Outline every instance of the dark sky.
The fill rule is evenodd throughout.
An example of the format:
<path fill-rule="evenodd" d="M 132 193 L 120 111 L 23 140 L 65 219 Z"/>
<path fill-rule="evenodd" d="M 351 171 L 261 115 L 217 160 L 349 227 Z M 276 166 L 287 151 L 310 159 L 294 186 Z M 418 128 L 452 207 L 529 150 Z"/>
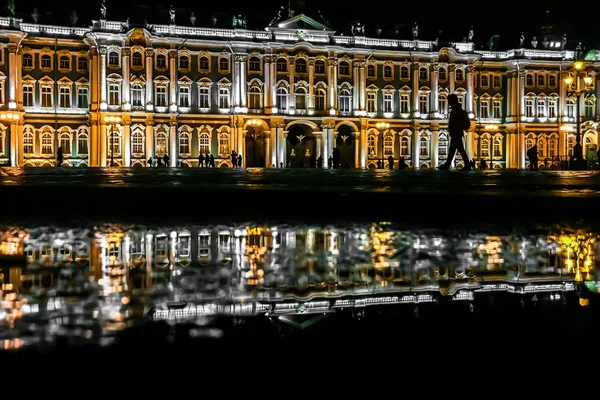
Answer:
<path fill-rule="evenodd" d="M 399 38 L 410 38 L 411 25 L 417 21 L 421 39 L 432 40 L 441 36 L 456 41 L 461 41 L 467 34 L 472 24 L 478 46 L 483 46 L 492 35 L 499 34 L 506 48 L 517 43 L 521 32 L 525 32 L 527 38 L 538 35 L 541 27 L 550 23 L 555 26 L 555 32 L 560 35 L 567 33 L 570 40 L 581 40 L 588 43 L 592 32 L 584 23 L 571 24 L 567 21 L 561 21 L 560 16 L 565 14 L 564 10 L 550 7 L 540 7 L 541 2 L 529 0 L 505 0 L 494 4 L 494 0 L 485 2 L 472 0 L 454 1 L 417 1 L 415 5 L 407 1 L 384 1 L 380 3 L 345 0 L 291 0 L 292 8 L 318 19 L 318 9 L 338 33 L 349 34 L 350 21 L 358 20 L 366 26 L 367 34 L 373 37 L 375 28 L 379 25 L 383 32 L 382 36 L 392 37 L 397 29 Z M 275 15 L 281 6 L 287 7 L 289 0 L 222 0 L 213 2 L 184 0 L 160 1 L 142 0 L 138 1 L 106 0 L 108 19 L 124 19 L 129 16 L 132 22 L 141 22 L 145 19 L 155 23 L 168 23 L 168 10 L 171 3 L 177 11 L 176 23 L 184 25 L 189 24 L 190 11 L 194 11 L 198 17 L 196 25 L 211 26 L 212 15 L 216 13 L 220 24 L 228 24 L 232 14 L 247 15 L 249 29 L 263 29 Z M 15 0 L 18 15 L 29 21 L 32 9 L 37 6 L 46 21 L 60 20 L 68 24 L 68 16 L 73 9 L 80 15 L 78 25 L 87 25 L 92 18 L 98 18 L 101 0 L 79 1 L 71 0 L 23 1 Z"/>

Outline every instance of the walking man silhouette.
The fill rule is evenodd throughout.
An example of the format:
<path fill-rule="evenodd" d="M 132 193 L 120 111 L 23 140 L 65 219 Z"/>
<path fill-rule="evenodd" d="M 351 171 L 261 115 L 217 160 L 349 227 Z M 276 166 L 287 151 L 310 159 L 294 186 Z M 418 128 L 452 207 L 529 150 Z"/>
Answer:
<path fill-rule="evenodd" d="M 464 165 L 461 171 L 468 171 L 472 170 L 468 155 L 464 147 L 463 139 L 464 131 L 470 129 L 470 120 L 467 112 L 463 110 L 456 94 L 450 94 L 448 97 L 448 104 L 450 108 L 450 114 L 448 127 L 450 138 L 450 145 L 446 162 L 438 167 L 439 170 L 448 170 L 454 158 L 456 151 L 458 151 L 463 161 Z"/>

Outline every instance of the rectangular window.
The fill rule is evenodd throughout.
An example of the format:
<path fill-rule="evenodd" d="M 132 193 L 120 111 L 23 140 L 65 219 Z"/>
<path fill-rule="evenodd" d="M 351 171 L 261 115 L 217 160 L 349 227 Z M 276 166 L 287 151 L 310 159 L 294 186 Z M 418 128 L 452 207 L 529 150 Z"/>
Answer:
<path fill-rule="evenodd" d="M 489 118 L 489 105 L 488 101 L 481 101 L 480 108 L 480 118 L 486 119 Z"/>
<path fill-rule="evenodd" d="M 88 107 L 88 88 L 86 87 L 79 87 L 78 90 L 77 103 L 77 107 L 83 109 L 87 109 Z"/>
<path fill-rule="evenodd" d="M 367 95 L 367 112 L 370 113 L 376 113 L 376 93 L 374 92 L 368 92 Z"/>
<path fill-rule="evenodd" d="M 87 155 L 88 153 L 88 139 L 87 135 L 81 134 L 78 138 L 78 154 L 81 155 Z"/>
<path fill-rule="evenodd" d="M 120 104 L 120 85 L 116 83 L 110 83 L 108 92 L 109 98 L 109 105 L 114 106 L 119 106 Z"/>
<path fill-rule="evenodd" d="M 29 85 L 25 85 L 24 87 L 23 85 L 23 106 L 26 107 L 33 107 L 34 105 L 34 101 L 33 86 Z"/>
<path fill-rule="evenodd" d="M 496 99 L 493 103 L 493 118 L 501 118 L 501 101 L 496 101 Z"/>
<path fill-rule="evenodd" d="M 209 95 L 209 88 L 207 87 L 200 87 L 199 90 L 199 102 L 198 107 L 201 108 L 210 108 Z"/>
<path fill-rule="evenodd" d="M 401 94 L 400 97 L 400 112 L 403 114 L 408 114 L 410 111 L 410 98 L 408 94 Z"/>
<path fill-rule="evenodd" d="M 59 100 L 60 108 L 71 108 L 71 92 L 70 88 L 65 86 L 61 86 L 60 89 L 60 93 Z"/>
<path fill-rule="evenodd" d="M 41 107 L 47 108 L 51 108 L 53 105 L 52 92 L 52 88 L 49 86 L 43 86 L 41 89 Z"/>
<path fill-rule="evenodd" d="M 158 107 L 167 107 L 167 87 L 165 86 L 157 86 L 156 89 L 156 96 L 155 105 Z"/>
<path fill-rule="evenodd" d="M 393 94 L 389 93 L 384 93 L 383 102 L 383 112 L 386 113 L 392 113 L 393 111 Z"/>
<path fill-rule="evenodd" d="M 220 88 L 219 91 L 219 108 L 222 109 L 228 109 L 229 107 L 229 90 L 226 88 Z"/>
<path fill-rule="evenodd" d="M 179 88 L 179 107 L 188 108 L 190 107 L 190 88 L 187 86 L 183 86 Z"/>

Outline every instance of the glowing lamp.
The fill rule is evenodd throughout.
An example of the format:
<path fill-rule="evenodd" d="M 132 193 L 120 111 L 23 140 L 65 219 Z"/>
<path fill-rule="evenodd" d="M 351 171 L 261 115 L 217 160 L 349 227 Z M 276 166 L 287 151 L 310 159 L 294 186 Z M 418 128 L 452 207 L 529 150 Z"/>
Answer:
<path fill-rule="evenodd" d="M 592 77 L 590 76 L 586 76 L 585 78 L 584 76 L 584 81 L 587 85 L 591 85 L 592 81 Z"/>
<path fill-rule="evenodd" d="M 574 65 L 575 69 L 579 70 L 583 68 L 583 62 L 579 61 L 576 61 Z"/>
<path fill-rule="evenodd" d="M 566 85 L 571 85 L 573 82 L 573 78 L 569 76 L 564 79 Z"/>

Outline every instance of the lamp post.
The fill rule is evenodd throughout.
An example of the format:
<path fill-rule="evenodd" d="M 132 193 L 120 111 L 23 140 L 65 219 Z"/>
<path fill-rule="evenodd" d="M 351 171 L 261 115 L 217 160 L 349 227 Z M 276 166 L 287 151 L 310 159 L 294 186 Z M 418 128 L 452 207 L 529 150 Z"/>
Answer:
<path fill-rule="evenodd" d="M 107 124 L 109 128 L 110 134 L 110 148 L 111 154 L 110 167 L 114 167 L 114 136 L 113 138 L 114 132 L 114 125 L 120 123 L 121 119 L 120 117 L 110 116 L 106 116 L 105 115 L 104 120 Z"/>
<path fill-rule="evenodd" d="M 584 68 L 584 63 L 581 61 L 576 61 L 571 72 L 563 79 L 566 86 L 568 94 L 575 96 L 576 100 L 575 109 L 576 143 L 573 149 L 573 163 L 570 164 L 570 169 L 585 169 L 586 167 L 581 144 L 580 119 L 580 103 L 581 95 L 590 90 L 593 80 L 592 76 Z"/>
<path fill-rule="evenodd" d="M 6 121 L 8 125 L 7 130 L 8 135 L 7 137 L 8 147 L 7 145 L 8 166 L 13 166 L 13 162 L 12 158 L 13 156 L 12 133 L 12 123 L 17 121 L 20 119 L 20 115 L 17 113 L 6 112 L 8 113 L 0 113 L 0 121 Z"/>
<path fill-rule="evenodd" d="M 385 130 L 387 130 L 390 126 L 390 124 L 385 122 L 379 122 L 376 124 L 376 128 L 382 132 L 381 145 L 381 169 L 384 169 L 384 136 Z"/>

